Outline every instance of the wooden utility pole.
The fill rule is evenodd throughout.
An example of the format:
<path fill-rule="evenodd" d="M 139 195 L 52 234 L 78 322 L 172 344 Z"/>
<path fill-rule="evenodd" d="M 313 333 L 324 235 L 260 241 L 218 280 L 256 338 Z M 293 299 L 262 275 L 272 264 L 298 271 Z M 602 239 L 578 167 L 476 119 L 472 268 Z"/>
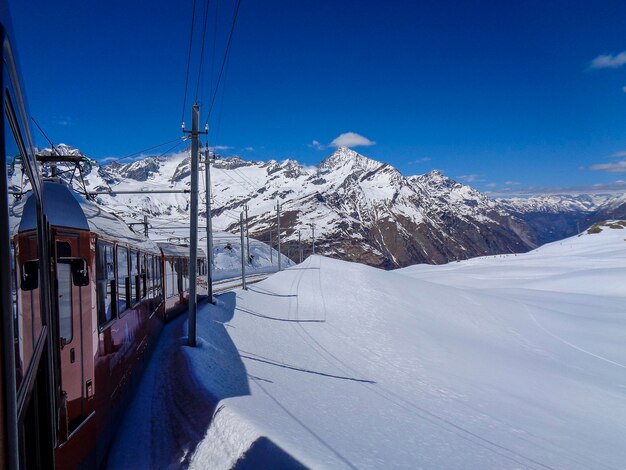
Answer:
<path fill-rule="evenodd" d="M 280 203 L 277 199 L 277 204 L 276 208 L 277 212 L 277 243 L 278 255 L 277 253 L 278 261 L 278 271 L 282 270 L 281 269 L 281 238 L 280 217 Z"/>
<path fill-rule="evenodd" d="M 242 211 L 240 214 L 240 242 L 241 260 L 242 286 L 243 290 L 247 290 L 246 283 L 245 257 L 244 242 L 244 214 Z"/>

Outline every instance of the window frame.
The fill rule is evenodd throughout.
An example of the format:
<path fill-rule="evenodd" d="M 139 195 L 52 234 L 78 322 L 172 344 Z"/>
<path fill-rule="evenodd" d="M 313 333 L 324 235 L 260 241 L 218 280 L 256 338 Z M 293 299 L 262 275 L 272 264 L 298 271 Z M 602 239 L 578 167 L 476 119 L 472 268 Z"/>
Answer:
<path fill-rule="evenodd" d="M 130 297 L 132 293 L 132 289 L 130 285 L 130 265 L 129 261 L 130 251 L 126 246 L 117 244 L 115 251 L 115 274 L 117 290 L 117 317 L 120 318 L 124 316 L 132 307 L 132 305 Z M 119 251 L 124 250 L 126 254 L 126 274 L 123 285 L 125 292 L 125 309 L 119 309 L 120 300 L 119 289 L 120 284 L 119 263 Z"/>
<path fill-rule="evenodd" d="M 104 331 L 114 323 L 118 316 L 118 301 L 117 262 L 117 248 L 114 243 L 97 238 L 96 241 L 96 266 L 95 273 L 97 312 L 98 328 L 100 332 Z M 111 254 L 113 267 L 112 278 L 109 279 L 106 264 L 106 252 L 105 255 L 105 264 L 104 269 L 107 276 L 105 280 L 98 277 L 100 273 L 98 269 L 99 263 L 99 247 L 103 246 L 106 251 L 107 247 L 111 250 Z M 110 287 L 113 280 L 111 292 L 110 306 L 111 308 L 111 315 L 109 319 L 101 316 L 100 306 L 99 291 L 101 283 L 105 282 L 105 295 L 107 292 L 107 283 Z"/>

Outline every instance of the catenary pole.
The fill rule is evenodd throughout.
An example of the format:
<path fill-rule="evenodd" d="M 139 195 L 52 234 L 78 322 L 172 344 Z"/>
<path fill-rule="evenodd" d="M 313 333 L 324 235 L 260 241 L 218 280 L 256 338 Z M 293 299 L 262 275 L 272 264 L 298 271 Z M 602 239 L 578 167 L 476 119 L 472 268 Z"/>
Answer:
<path fill-rule="evenodd" d="M 278 271 L 281 271 L 281 237 L 280 216 L 280 203 L 277 199 L 277 204 L 276 208 L 277 212 L 277 248 L 278 254 L 277 252 L 278 262 Z"/>
<path fill-rule="evenodd" d="M 198 170 L 199 148 L 199 107 L 197 103 L 192 106 L 191 155 L 191 190 L 190 213 L 190 260 L 189 273 L 190 277 L 189 300 L 189 318 L 188 335 L 189 346 L 196 347 L 196 328 L 197 306 L 197 262 L 198 240 Z"/>
<path fill-rule="evenodd" d="M 269 245 L 270 259 L 270 263 L 273 267 L 273 254 L 272 235 L 272 231 L 270 227 L 269 236 Z"/>
<path fill-rule="evenodd" d="M 211 179 L 210 172 L 211 158 L 208 146 L 208 137 L 205 150 L 205 164 L 206 208 L 206 218 L 207 222 L 206 226 L 207 240 L 207 278 L 208 298 L 210 303 L 214 304 L 213 293 L 213 266 L 214 262 L 213 257 L 213 244 L 212 223 L 211 200 Z"/>
<path fill-rule="evenodd" d="M 313 223 L 311 223 L 312 237 L 312 254 L 315 255 L 315 228 Z"/>
<path fill-rule="evenodd" d="M 245 225 L 246 235 L 247 255 L 247 260 L 249 264 L 251 263 L 250 250 L 249 230 L 248 219 L 248 205 L 247 202 L 244 206 L 245 212 Z"/>
<path fill-rule="evenodd" d="M 298 234 L 298 245 L 299 259 L 299 263 L 302 263 L 302 255 L 301 236 L 301 232 L 299 229 Z"/>
<path fill-rule="evenodd" d="M 244 214 L 242 211 L 240 214 L 240 236 L 241 238 L 240 242 L 241 260 L 242 286 L 243 290 L 247 290 L 246 283 L 245 257 L 244 242 Z"/>

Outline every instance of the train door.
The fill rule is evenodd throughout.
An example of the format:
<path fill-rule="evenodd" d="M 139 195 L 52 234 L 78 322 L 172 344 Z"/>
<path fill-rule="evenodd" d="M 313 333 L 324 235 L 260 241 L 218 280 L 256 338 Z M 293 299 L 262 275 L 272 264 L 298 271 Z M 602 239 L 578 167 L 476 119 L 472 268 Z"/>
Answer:
<path fill-rule="evenodd" d="M 89 356 L 89 333 L 91 325 L 84 324 L 91 320 L 91 311 L 84 302 L 89 300 L 88 284 L 89 280 L 87 261 L 80 256 L 80 238 L 78 233 L 62 233 L 55 236 L 55 296 L 60 342 L 61 383 L 62 393 L 60 435 L 62 441 L 69 438 L 93 412 L 93 367 L 89 367 L 93 361 Z"/>

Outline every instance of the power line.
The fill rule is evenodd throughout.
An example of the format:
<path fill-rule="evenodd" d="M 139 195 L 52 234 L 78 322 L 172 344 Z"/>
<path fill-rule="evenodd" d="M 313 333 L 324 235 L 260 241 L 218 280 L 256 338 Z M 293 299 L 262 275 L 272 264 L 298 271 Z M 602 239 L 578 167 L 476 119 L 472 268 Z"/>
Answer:
<path fill-rule="evenodd" d="M 217 39 L 217 30 L 219 11 L 219 0 L 216 0 L 215 14 L 215 18 L 213 28 L 213 40 L 211 62 L 210 78 L 210 82 L 209 93 L 213 88 L 213 83 L 215 59 L 215 55 Z"/>
<path fill-rule="evenodd" d="M 206 119 L 205 124 L 208 124 L 219 88 L 221 80 L 225 65 L 227 61 L 230 49 L 238 15 L 241 0 L 237 0 L 237 3 L 235 7 L 233 19 L 227 43 L 222 63 L 215 88 L 213 91 L 213 94 Z"/>
<path fill-rule="evenodd" d="M 188 85 L 190 65 L 191 61 L 191 57 L 195 19 L 196 0 L 194 0 L 193 3 L 191 22 L 189 41 L 188 56 L 186 74 L 185 88 L 183 101 L 182 106 L 181 118 L 181 122 L 184 122 L 184 113 L 186 104 Z"/>
<path fill-rule="evenodd" d="M 201 46 L 200 63 L 197 79 L 195 99 L 196 103 L 198 100 L 198 95 L 202 73 L 203 67 L 204 57 L 205 43 L 205 39 L 207 26 L 208 12 L 209 12 L 210 0 L 205 0 L 205 11 L 203 23 L 203 30 Z"/>
<path fill-rule="evenodd" d="M 109 164 L 114 162 L 118 162 L 122 160 L 136 156 L 145 153 L 145 152 L 159 148 L 177 141 L 183 142 L 189 138 L 185 136 L 183 137 L 178 137 L 175 139 L 170 140 L 141 150 L 122 157 L 110 160 L 107 163 Z"/>

